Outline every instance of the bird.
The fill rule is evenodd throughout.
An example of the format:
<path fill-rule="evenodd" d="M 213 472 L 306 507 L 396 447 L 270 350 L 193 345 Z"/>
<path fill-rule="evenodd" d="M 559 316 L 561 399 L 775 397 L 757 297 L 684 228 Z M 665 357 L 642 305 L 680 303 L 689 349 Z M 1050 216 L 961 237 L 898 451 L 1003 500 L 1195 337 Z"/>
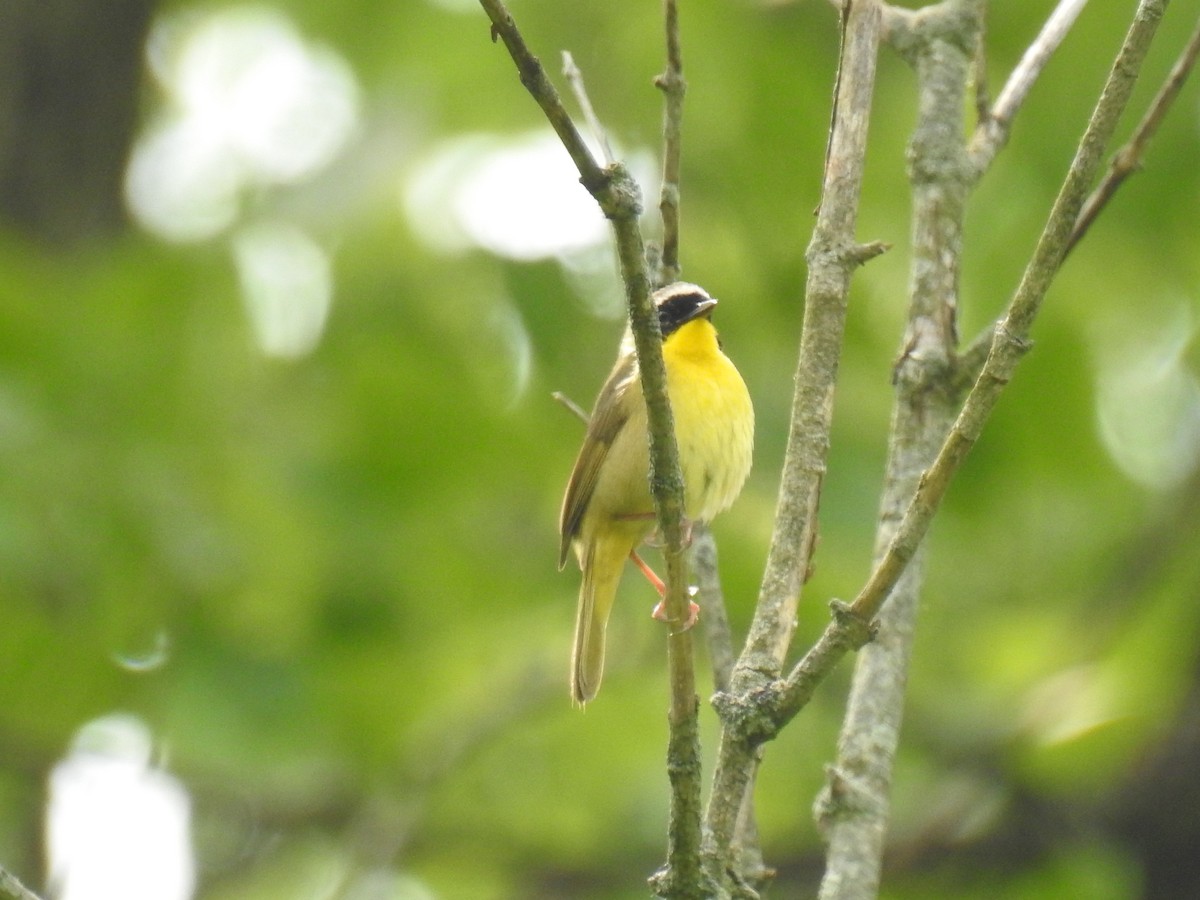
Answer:
<path fill-rule="evenodd" d="M 573 550 L 582 571 L 571 664 L 570 691 L 574 703 L 582 707 L 596 696 L 603 676 L 606 628 L 626 559 L 632 559 L 663 595 L 663 584 L 635 551 L 654 529 L 655 513 L 649 486 L 649 445 L 647 412 L 631 330 L 627 326 L 614 367 L 597 395 L 584 439 L 568 481 L 561 510 L 559 569 L 564 567 Z M 693 523 L 707 522 L 734 503 L 748 477 L 753 456 L 754 411 L 743 377 L 724 352 L 711 318 L 717 300 L 696 284 L 675 281 L 651 294 L 662 334 L 662 351 L 684 489 L 684 515 L 688 534 Z M 667 618 L 661 600 L 653 613 L 656 618 Z M 694 623 L 698 608 L 693 604 L 685 629 Z"/>

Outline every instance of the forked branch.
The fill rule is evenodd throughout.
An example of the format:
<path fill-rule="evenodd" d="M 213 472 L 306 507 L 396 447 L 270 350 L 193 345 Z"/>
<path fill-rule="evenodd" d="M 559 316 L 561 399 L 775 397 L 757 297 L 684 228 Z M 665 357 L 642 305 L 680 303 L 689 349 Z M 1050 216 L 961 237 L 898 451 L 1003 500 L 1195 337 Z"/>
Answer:
<path fill-rule="evenodd" d="M 759 763 L 760 724 L 772 717 L 762 708 L 781 669 L 793 634 L 800 593 L 808 573 L 816 537 L 818 505 L 829 445 L 834 389 L 843 341 L 850 280 L 855 269 L 884 246 L 857 244 L 856 228 L 878 48 L 883 29 L 881 6 L 876 0 L 858 0 L 844 8 L 842 47 L 821 200 L 813 235 L 807 251 L 808 269 L 803 320 L 789 435 L 771 544 L 750 633 L 735 669 L 730 690 L 714 699 L 723 726 L 706 821 L 706 860 L 714 877 L 725 878 L 734 865 L 737 825 Z M 749 873 L 739 873 L 735 880 L 748 880 Z"/>
<path fill-rule="evenodd" d="M 1100 184 L 1087 199 L 1072 232 L 1067 249 L 1068 254 L 1087 232 L 1091 225 L 1127 178 L 1140 169 L 1148 145 L 1177 97 L 1200 56 L 1200 21 L 1188 42 L 1130 138 L 1114 156 L 1107 172 Z"/>
<path fill-rule="evenodd" d="M 1129 31 L 1115 61 L 1033 255 L 1004 317 L 996 326 L 987 361 L 932 466 L 924 474 L 885 553 L 852 604 L 841 608 L 816 644 L 781 684 L 771 686 L 770 693 L 776 731 L 806 704 L 816 683 L 863 637 L 925 535 L 953 477 L 977 439 L 1023 354 L 1030 348 L 1029 331 L 1064 258 L 1069 239 L 1091 184 L 1095 181 L 1105 148 L 1127 103 L 1168 0 L 1141 0 Z"/>

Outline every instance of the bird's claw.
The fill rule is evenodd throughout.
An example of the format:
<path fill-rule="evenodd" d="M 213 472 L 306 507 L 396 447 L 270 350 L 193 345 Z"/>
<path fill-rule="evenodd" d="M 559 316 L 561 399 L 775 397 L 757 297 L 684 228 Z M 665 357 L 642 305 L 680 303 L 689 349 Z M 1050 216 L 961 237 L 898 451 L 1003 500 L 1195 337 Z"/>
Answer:
<path fill-rule="evenodd" d="M 692 599 L 698 592 L 698 588 L 691 586 L 688 590 L 688 615 L 682 627 L 677 633 L 688 631 L 695 625 L 699 618 L 700 606 Z M 667 612 L 664 598 L 656 604 L 651 614 L 654 619 L 672 624 L 676 621 L 671 619 Z"/>
<path fill-rule="evenodd" d="M 693 520 L 685 518 L 682 523 L 682 540 L 681 545 L 683 549 L 687 549 L 691 546 L 693 539 Z M 666 545 L 659 530 L 656 529 L 643 539 L 643 544 L 654 549 L 664 549 Z"/>

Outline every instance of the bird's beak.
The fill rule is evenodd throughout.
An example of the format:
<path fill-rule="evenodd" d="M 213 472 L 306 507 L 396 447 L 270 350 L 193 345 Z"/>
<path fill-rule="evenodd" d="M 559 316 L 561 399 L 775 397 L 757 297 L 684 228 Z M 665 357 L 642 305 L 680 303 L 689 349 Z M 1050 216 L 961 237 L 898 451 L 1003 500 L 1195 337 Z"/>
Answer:
<path fill-rule="evenodd" d="M 693 313 L 688 317 L 688 322 L 694 319 L 711 315 L 712 309 L 716 306 L 718 301 L 715 298 L 709 297 L 697 303 Z"/>

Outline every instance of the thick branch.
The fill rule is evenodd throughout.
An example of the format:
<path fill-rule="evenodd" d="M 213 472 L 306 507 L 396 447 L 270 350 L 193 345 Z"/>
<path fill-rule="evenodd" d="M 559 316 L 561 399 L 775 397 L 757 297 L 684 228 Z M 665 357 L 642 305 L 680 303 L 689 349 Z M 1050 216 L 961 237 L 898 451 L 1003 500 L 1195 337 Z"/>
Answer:
<path fill-rule="evenodd" d="M 1020 359 L 1029 348 L 1028 333 L 1064 257 L 1072 229 L 1100 165 L 1104 147 L 1111 138 L 1134 85 L 1150 43 L 1168 0 L 1142 0 L 1034 253 L 1004 318 L 996 326 L 988 359 L 935 462 L 925 474 L 882 561 L 851 606 L 855 614 L 866 619 L 874 617 L 922 539 L 954 473 L 981 432 L 983 426 Z"/>
<path fill-rule="evenodd" d="M 1090 184 L 1098 171 L 1105 141 L 1109 140 L 1138 75 L 1143 59 L 1168 0 L 1142 0 L 1037 246 L 1005 317 L 995 326 L 989 358 L 931 467 L 924 472 L 885 553 L 852 604 L 833 602 L 834 617 L 816 643 L 783 680 L 770 680 L 745 696 L 723 695 L 716 698 L 726 724 L 722 742 L 739 738 L 750 746 L 769 740 L 807 704 L 817 686 L 849 650 L 859 648 L 872 640 L 874 619 L 919 546 L 951 480 L 977 438 L 1022 355 L 1029 349 L 1028 331 L 1063 258 L 1066 242 Z"/>
<path fill-rule="evenodd" d="M 756 739 L 740 717 L 724 714 L 735 708 L 744 708 L 781 669 L 793 633 L 801 587 L 809 570 L 816 536 L 817 510 L 829 443 L 834 387 L 843 337 L 851 272 L 869 255 L 854 240 L 881 23 L 880 5 L 874 0 L 861 0 L 850 5 L 844 26 L 843 49 L 834 105 L 838 112 L 832 127 L 821 204 L 809 249 L 805 309 L 791 423 L 771 546 L 749 639 L 734 671 L 732 691 L 717 704 L 724 723 L 707 818 L 706 848 L 714 873 L 724 873 L 729 868 L 731 845 L 743 799 L 757 765 Z"/>
<path fill-rule="evenodd" d="M 983 18 L 983 0 L 952 0 L 924 10 L 914 23 L 916 46 L 908 56 L 918 72 L 918 117 L 908 154 L 913 196 L 912 253 L 907 326 L 893 378 L 897 388 L 889 442 L 889 453 L 876 540 L 876 554 L 884 552 L 925 467 L 932 462 L 952 420 L 958 398 L 951 385 L 957 338 L 955 325 L 965 200 L 972 178 L 961 127 L 967 84 Z M 826 900 L 875 897 L 878 892 L 889 810 L 893 760 L 898 745 L 922 574 L 918 553 L 880 615 L 875 639 L 859 653 L 836 759 L 817 805 L 817 817 L 828 841 L 827 864 L 819 895 Z"/>
<path fill-rule="evenodd" d="M 1035 250 L 1005 316 L 996 325 L 986 363 L 932 466 L 924 473 L 884 555 L 855 600 L 827 628 L 816 646 L 792 671 L 772 699 L 780 719 L 769 724 L 777 730 L 801 708 L 810 697 L 814 680 L 823 677 L 873 620 L 919 546 L 951 480 L 980 433 L 1022 355 L 1030 348 L 1028 332 L 1065 254 L 1067 242 L 1091 182 L 1095 179 L 1106 142 L 1111 138 L 1168 0 L 1142 0 Z"/>
<path fill-rule="evenodd" d="M 698 589 L 697 600 L 703 611 L 702 623 L 706 636 L 713 677 L 714 693 L 728 692 L 735 662 L 730 625 L 718 573 L 716 544 L 710 529 L 700 524 L 694 529 L 691 549 L 691 572 Z M 758 830 L 752 785 L 746 790 L 735 830 L 732 850 L 736 859 L 736 867 L 742 878 L 758 888 L 764 888 L 775 875 L 764 863 Z"/>

